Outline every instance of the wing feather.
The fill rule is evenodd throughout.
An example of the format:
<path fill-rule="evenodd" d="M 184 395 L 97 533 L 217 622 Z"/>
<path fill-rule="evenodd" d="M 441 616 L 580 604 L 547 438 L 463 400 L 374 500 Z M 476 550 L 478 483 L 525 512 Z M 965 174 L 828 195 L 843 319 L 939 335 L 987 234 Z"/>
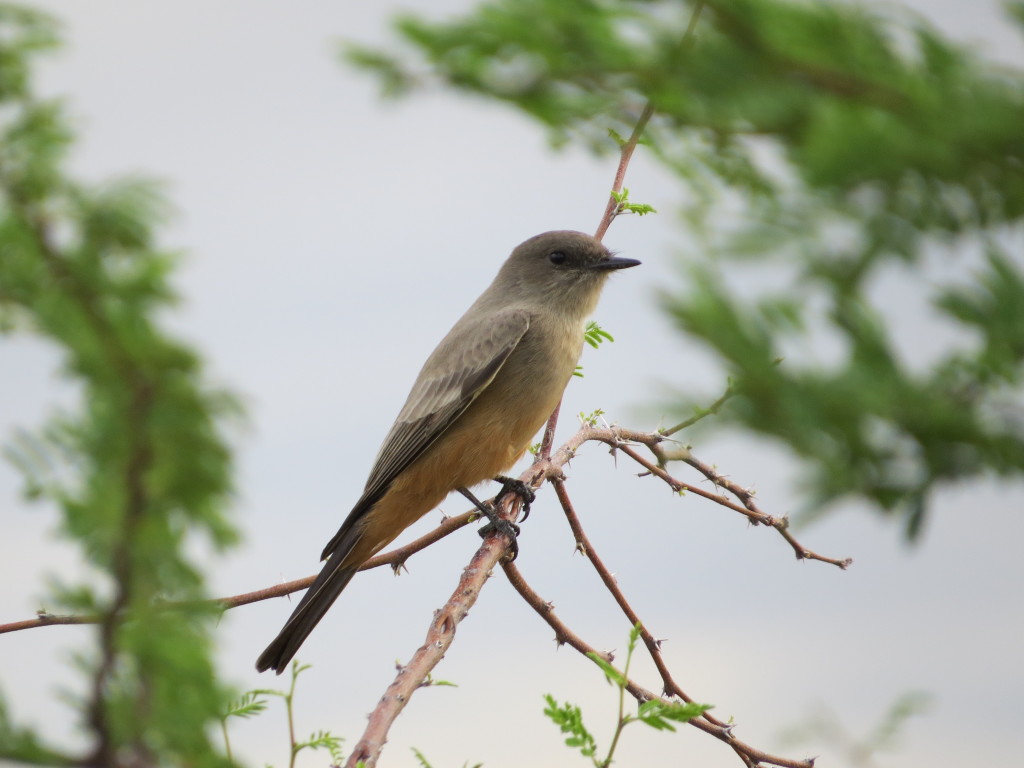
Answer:
<path fill-rule="evenodd" d="M 349 549 L 360 535 L 353 527 L 356 521 L 382 497 L 396 477 L 418 458 L 443 434 L 490 383 L 529 328 L 529 315 L 523 310 L 509 310 L 494 317 L 485 329 L 457 324 L 426 362 L 393 426 L 380 448 L 363 493 L 336 535 L 323 551 L 323 560 L 340 548 Z"/>

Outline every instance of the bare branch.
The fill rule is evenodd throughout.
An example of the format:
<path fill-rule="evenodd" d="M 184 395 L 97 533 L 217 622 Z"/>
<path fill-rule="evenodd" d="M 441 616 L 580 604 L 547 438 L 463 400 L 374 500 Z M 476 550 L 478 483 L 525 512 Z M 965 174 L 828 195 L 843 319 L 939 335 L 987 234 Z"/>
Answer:
<path fill-rule="evenodd" d="M 409 557 L 475 520 L 478 513 L 472 510 L 444 520 L 435 528 L 423 536 L 406 545 L 371 558 L 360 567 L 360 571 L 388 565 L 398 570 Z M 286 582 L 262 589 L 233 596 L 211 599 L 205 604 L 218 604 L 228 609 L 272 598 L 281 597 L 308 588 L 315 578 L 315 574 L 310 576 Z M 100 618 L 94 615 L 69 615 L 61 616 L 40 612 L 36 619 L 0 624 L 0 634 L 53 625 L 99 624 Z M 168 601 L 165 606 L 169 609 L 195 604 Z"/>
<path fill-rule="evenodd" d="M 414 654 L 407 665 L 400 668 L 396 676 L 369 717 L 369 722 L 346 764 L 346 768 L 373 768 L 376 764 L 391 726 L 417 689 L 428 684 L 429 674 L 440 661 L 453 642 L 457 625 L 465 618 L 495 566 L 510 548 L 511 541 L 501 533 L 494 533 L 486 538 L 465 569 L 456 588 L 447 602 L 434 616 L 428 629 L 426 641 Z M 504 519 L 513 520 L 518 517 L 522 501 L 509 494 L 499 513 Z M 532 467 L 519 478 L 527 483 L 538 482 L 541 478 Z"/>
<path fill-rule="evenodd" d="M 688 452 L 682 460 L 694 467 L 717 486 L 733 494 L 741 503 L 735 504 L 721 494 L 710 492 L 675 478 L 661 466 L 666 453 L 661 445 L 668 439 L 660 432 L 643 432 L 617 427 L 596 428 L 585 425 L 555 452 L 548 463 L 548 480 L 560 476 L 562 467 L 573 457 L 580 446 L 587 441 L 600 441 L 628 456 L 644 468 L 645 473 L 658 477 L 677 493 L 684 492 L 700 496 L 745 516 L 754 524 L 773 528 L 791 545 L 798 559 L 817 560 L 846 570 L 852 563 L 852 558 L 831 558 L 820 555 L 800 544 L 788 530 L 788 518 L 772 516 L 760 510 L 754 501 L 751 493 L 714 472 L 709 466 L 698 460 Z M 632 448 L 630 444 L 641 444 L 650 449 L 659 460 L 657 465 L 649 461 Z"/>

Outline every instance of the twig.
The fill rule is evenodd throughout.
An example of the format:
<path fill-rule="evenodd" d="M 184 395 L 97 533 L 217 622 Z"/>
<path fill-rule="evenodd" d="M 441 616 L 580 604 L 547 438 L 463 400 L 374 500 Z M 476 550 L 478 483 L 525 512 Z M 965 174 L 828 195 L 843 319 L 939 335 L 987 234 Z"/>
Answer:
<path fill-rule="evenodd" d="M 424 549 L 439 540 L 464 527 L 475 520 L 479 514 L 476 510 L 445 519 L 436 527 L 419 538 L 406 545 L 372 557 L 360 566 L 359 571 L 368 570 L 389 564 L 397 572 L 410 556 Z M 218 598 L 213 601 L 219 603 L 228 609 L 267 599 L 284 596 L 308 588 L 316 578 L 316 574 L 303 578 L 278 584 L 267 588 L 229 597 Z"/>
<path fill-rule="evenodd" d="M 722 495 L 710 492 L 677 479 L 660 466 L 653 464 L 630 447 L 629 443 L 637 443 L 647 446 L 657 457 L 664 455 L 659 446 L 667 439 L 661 432 L 643 432 L 617 427 L 597 428 L 584 426 L 552 455 L 548 477 L 557 477 L 565 463 L 572 458 L 579 446 L 588 441 L 602 442 L 625 454 L 634 460 L 649 473 L 666 482 L 673 491 L 691 493 L 700 496 L 745 516 L 753 523 L 775 529 L 792 547 L 798 559 L 810 559 L 830 564 L 845 570 L 853 563 L 851 558 L 836 559 L 820 555 L 800 544 L 788 530 L 789 523 L 787 517 L 776 517 L 763 512 L 755 504 L 751 493 L 718 475 L 709 467 L 690 455 L 684 461 L 697 469 L 718 486 L 734 494 L 742 505 L 733 503 Z"/>
<path fill-rule="evenodd" d="M 370 558 L 360 567 L 360 571 L 390 565 L 397 571 L 410 556 L 472 522 L 479 513 L 471 511 L 443 520 L 439 525 L 423 536 L 406 545 Z M 308 588 L 316 577 L 312 575 L 258 590 L 233 596 L 217 598 L 199 602 L 199 605 L 217 604 L 228 609 L 290 594 Z M 96 615 L 55 615 L 40 611 L 36 619 L 0 624 L 0 634 L 53 625 L 85 625 L 100 623 L 100 617 Z M 196 601 L 183 602 L 168 601 L 164 605 L 169 609 L 196 606 Z"/>
<path fill-rule="evenodd" d="M 621 145 L 619 162 L 606 208 L 594 236 L 601 241 L 612 223 L 621 210 L 621 204 L 616 195 L 622 191 L 626 173 L 629 163 L 642 135 L 654 113 L 654 103 L 648 99 L 637 121 L 629 138 Z M 700 1 L 695 8 L 681 42 L 681 47 L 685 49 L 693 43 L 696 26 L 705 4 Z"/>
<path fill-rule="evenodd" d="M 756 520 L 752 519 L 755 524 L 765 524 L 775 528 L 792 547 L 798 559 L 810 559 L 834 565 L 844 570 L 854 563 L 852 558 L 834 559 L 819 555 L 800 544 L 789 531 L 788 517 L 777 518 L 763 513 L 758 507 L 750 491 L 736 484 L 724 476 L 719 474 L 711 467 L 691 455 L 681 460 L 696 469 L 714 484 L 730 492 L 740 500 L 745 509 L 758 516 Z"/>
<path fill-rule="evenodd" d="M 724 393 L 713 403 L 705 409 L 702 409 L 693 416 L 669 428 L 660 430 L 660 433 L 667 437 L 689 427 L 708 416 L 717 414 L 723 406 L 736 392 L 731 382 Z"/>
<path fill-rule="evenodd" d="M 653 105 L 649 100 L 643 109 L 629 138 L 621 147 L 619 164 L 614 179 L 612 189 L 606 208 L 594 236 L 597 240 L 602 240 L 612 222 L 619 213 L 620 203 L 615 194 L 621 192 L 629 162 L 643 132 L 654 113 Z"/>

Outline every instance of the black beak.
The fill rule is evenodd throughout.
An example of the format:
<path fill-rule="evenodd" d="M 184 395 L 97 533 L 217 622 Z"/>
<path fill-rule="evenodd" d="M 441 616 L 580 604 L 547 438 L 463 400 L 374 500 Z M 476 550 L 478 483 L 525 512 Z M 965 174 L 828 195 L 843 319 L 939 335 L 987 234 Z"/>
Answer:
<path fill-rule="evenodd" d="M 624 269 L 639 265 L 641 262 L 637 260 L 615 256 L 612 256 L 607 259 L 592 264 L 591 268 L 596 270 L 605 271 Z"/>

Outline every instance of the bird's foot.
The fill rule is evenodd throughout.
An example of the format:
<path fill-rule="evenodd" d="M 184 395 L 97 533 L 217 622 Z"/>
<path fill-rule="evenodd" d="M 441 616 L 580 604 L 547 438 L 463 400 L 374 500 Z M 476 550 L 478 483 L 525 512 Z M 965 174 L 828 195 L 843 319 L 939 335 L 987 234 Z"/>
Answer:
<path fill-rule="evenodd" d="M 493 502 L 496 508 L 499 505 L 504 496 L 510 493 L 517 495 L 522 501 L 522 515 L 519 521 L 524 523 L 530 513 L 532 503 L 536 497 L 534 490 L 526 483 L 516 478 L 499 475 L 493 479 L 494 481 L 502 484 L 502 488 L 494 498 Z"/>
<path fill-rule="evenodd" d="M 516 524 L 504 519 L 496 517 L 480 528 L 478 532 L 481 538 L 485 539 L 495 534 L 502 535 L 508 538 L 509 542 L 507 557 L 510 563 L 517 558 L 519 552 L 518 537 L 521 528 Z"/>
<path fill-rule="evenodd" d="M 485 503 L 480 501 L 466 488 L 457 489 L 490 521 L 478 531 L 482 538 L 486 538 L 495 533 L 506 536 L 510 542 L 507 556 L 510 562 L 516 559 L 519 550 L 517 538 L 520 531 L 519 526 L 497 515 L 497 506 L 492 502 Z"/>

